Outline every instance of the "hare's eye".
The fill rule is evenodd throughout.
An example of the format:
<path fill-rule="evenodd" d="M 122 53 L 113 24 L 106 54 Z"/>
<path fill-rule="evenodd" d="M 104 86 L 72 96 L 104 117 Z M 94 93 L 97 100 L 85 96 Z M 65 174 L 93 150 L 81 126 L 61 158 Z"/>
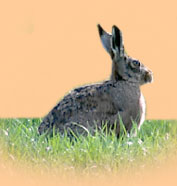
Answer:
<path fill-rule="evenodd" d="M 139 67 L 140 66 L 140 62 L 138 60 L 134 60 L 133 59 L 132 64 L 134 67 Z"/>

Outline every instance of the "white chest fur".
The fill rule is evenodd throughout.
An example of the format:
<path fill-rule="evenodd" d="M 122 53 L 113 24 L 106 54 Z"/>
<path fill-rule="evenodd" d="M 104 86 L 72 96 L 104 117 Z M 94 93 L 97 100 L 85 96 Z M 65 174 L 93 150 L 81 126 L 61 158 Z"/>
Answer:
<path fill-rule="evenodd" d="M 145 119 L 145 115 L 146 107 L 145 100 L 143 95 L 142 92 L 139 100 L 140 107 L 141 109 L 140 122 L 138 127 L 140 130 L 140 128 L 143 123 Z"/>

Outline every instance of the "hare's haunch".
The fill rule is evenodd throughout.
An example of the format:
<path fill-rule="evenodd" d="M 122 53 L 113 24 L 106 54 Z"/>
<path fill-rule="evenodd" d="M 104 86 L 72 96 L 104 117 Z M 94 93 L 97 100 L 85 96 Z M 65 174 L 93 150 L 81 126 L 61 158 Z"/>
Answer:
<path fill-rule="evenodd" d="M 148 69 L 139 61 L 130 57 L 125 53 L 121 31 L 115 26 L 112 27 L 112 34 L 105 32 L 99 24 L 98 29 L 103 46 L 110 55 L 112 60 L 112 74 L 109 80 L 99 84 L 95 84 L 82 87 L 73 90 L 60 101 L 44 118 L 38 129 L 40 134 L 46 132 L 50 133 L 55 127 L 55 131 L 64 134 L 65 130 L 69 134 L 75 133 L 80 134 L 87 134 L 88 131 L 94 133 L 95 129 L 101 129 L 103 123 L 107 123 L 109 129 L 115 127 L 115 121 L 116 123 L 116 134 L 119 135 L 119 123 L 121 118 L 126 129 L 129 132 L 132 127 L 132 121 L 136 122 L 139 128 L 145 119 L 145 103 L 144 98 L 140 90 L 140 86 L 147 83 L 149 83 L 153 80 L 152 72 Z"/>

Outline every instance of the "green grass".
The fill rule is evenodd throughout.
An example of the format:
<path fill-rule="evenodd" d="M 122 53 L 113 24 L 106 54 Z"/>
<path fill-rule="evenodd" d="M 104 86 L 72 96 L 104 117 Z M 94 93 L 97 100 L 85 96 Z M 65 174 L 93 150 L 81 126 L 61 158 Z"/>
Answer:
<path fill-rule="evenodd" d="M 90 135 L 86 137 L 80 136 L 73 140 L 71 140 L 66 136 L 55 135 L 51 138 L 44 135 L 38 136 L 37 129 L 41 121 L 40 119 L 0 119 L 0 158 L 4 161 L 9 161 L 16 166 L 27 166 L 30 168 L 38 168 L 42 166 L 44 169 L 49 170 L 62 171 L 67 170 L 81 171 L 87 173 L 92 173 L 96 171 L 117 172 L 121 170 L 129 171 L 130 168 L 138 168 L 142 169 L 145 167 L 150 165 L 155 166 L 165 162 L 177 154 L 177 122 L 173 121 L 145 121 L 140 130 L 136 136 L 128 135 L 124 132 L 118 140 L 114 133 L 107 135 L 101 131 L 94 136 Z M 136 125 L 134 129 L 136 131 Z"/>

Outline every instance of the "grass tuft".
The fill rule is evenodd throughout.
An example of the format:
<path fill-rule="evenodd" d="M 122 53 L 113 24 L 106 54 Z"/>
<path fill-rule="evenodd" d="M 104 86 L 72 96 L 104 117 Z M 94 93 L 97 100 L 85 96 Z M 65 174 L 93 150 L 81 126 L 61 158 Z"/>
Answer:
<path fill-rule="evenodd" d="M 75 138 L 71 140 L 67 135 L 62 136 L 58 134 L 53 133 L 53 137 L 47 137 L 45 134 L 40 136 L 37 131 L 38 127 L 41 123 L 41 119 L 0 119 L 0 156 L 2 160 L 9 161 L 17 166 L 27 165 L 30 168 L 38 168 L 42 167 L 47 170 L 51 169 L 62 172 L 70 170 L 79 171 L 89 174 L 96 171 L 117 172 L 122 170 L 129 171 L 130 168 L 139 168 L 140 170 L 149 165 L 157 166 L 161 163 L 164 163 L 168 159 L 176 155 L 177 139 L 177 122 L 173 121 L 157 121 L 153 120 L 149 121 L 145 121 L 139 132 L 135 123 L 132 130 L 128 135 L 123 125 L 121 125 L 121 134 L 118 139 L 113 131 L 111 134 L 102 131 L 98 132 L 93 136 L 88 132 L 88 137 L 79 136 L 75 136 Z"/>

